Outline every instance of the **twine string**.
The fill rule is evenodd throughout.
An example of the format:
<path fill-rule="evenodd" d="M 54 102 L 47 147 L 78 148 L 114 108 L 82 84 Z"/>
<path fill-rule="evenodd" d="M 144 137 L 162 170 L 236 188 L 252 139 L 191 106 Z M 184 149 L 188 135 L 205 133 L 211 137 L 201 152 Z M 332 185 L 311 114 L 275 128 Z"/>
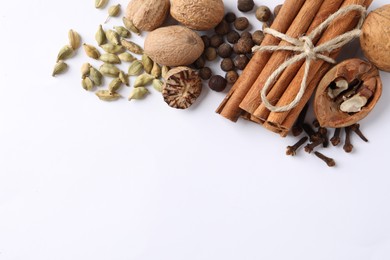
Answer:
<path fill-rule="evenodd" d="M 270 75 L 261 91 L 261 99 L 265 106 L 272 112 L 284 112 L 289 111 L 298 105 L 302 98 L 306 90 L 310 70 L 311 62 L 319 59 L 332 64 L 336 63 L 335 60 L 328 56 L 331 52 L 342 47 L 356 38 L 360 36 L 362 26 L 366 16 L 366 8 L 360 5 L 350 5 L 341 9 L 331 15 L 308 35 L 297 38 L 294 38 L 270 28 L 264 29 L 264 32 L 278 38 L 291 44 L 287 46 L 255 46 L 252 50 L 253 52 L 260 51 L 266 51 L 270 52 L 281 51 L 290 51 L 298 53 L 284 62 Z M 305 70 L 301 85 L 299 90 L 293 101 L 289 104 L 284 106 L 275 106 L 270 103 L 266 96 L 269 89 L 276 81 L 286 68 L 302 60 L 305 59 Z M 314 39 L 322 34 L 334 20 L 352 11 L 356 11 L 360 13 L 360 19 L 357 25 L 354 29 L 336 37 L 318 46 L 314 46 L 313 39 Z"/>

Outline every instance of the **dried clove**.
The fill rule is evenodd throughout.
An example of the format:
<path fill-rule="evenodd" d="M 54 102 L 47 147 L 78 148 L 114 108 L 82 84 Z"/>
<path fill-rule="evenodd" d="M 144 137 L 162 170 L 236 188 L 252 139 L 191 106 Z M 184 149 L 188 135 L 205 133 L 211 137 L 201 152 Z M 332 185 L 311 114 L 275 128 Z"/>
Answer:
<path fill-rule="evenodd" d="M 303 126 L 304 122 L 308 109 L 308 105 L 306 104 L 305 106 L 298 117 L 298 118 L 294 125 L 292 129 L 292 132 L 293 136 L 297 136 L 301 134 L 303 131 L 302 124 Z"/>
<path fill-rule="evenodd" d="M 315 148 L 320 145 L 323 144 L 324 140 L 325 139 L 321 137 L 320 136 L 317 140 L 313 141 L 305 146 L 304 148 L 306 152 L 311 153 L 314 149 Z"/>
<path fill-rule="evenodd" d="M 325 162 L 329 167 L 334 167 L 336 164 L 334 160 L 334 159 L 328 157 L 321 153 L 317 151 L 315 151 L 314 154 L 319 158 Z"/>
<path fill-rule="evenodd" d="M 297 143 L 292 146 L 287 146 L 286 155 L 288 155 L 295 156 L 296 154 L 297 149 L 303 145 L 303 144 L 307 142 L 308 138 L 306 135 L 305 137 L 301 138 Z"/>
<path fill-rule="evenodd" d="M 337 146 L 341 141 L 340 137 L 341 129 L 342 128 L 335 128 L 333 137 L 330 139 L 330 143 L 331 142 L 333 146 Z"/>
<path fill-rule="evenodd" d="M 360 124 L 355 124 L 351 126 L 350 125 L 351 130 L 355 132 L 363 141 L 368 142 L 368 140 L 363 134 L 360 129 Z"/>
<path fill-rule="evenodd" d="M 345 135 L 346 133 L 345 142 L 343 148 L 345 152 L 349 153 L 352 152 L 353 148 L 353 144 L 352 146 L 350 138 L 351 127 L 345 127 Z"/>

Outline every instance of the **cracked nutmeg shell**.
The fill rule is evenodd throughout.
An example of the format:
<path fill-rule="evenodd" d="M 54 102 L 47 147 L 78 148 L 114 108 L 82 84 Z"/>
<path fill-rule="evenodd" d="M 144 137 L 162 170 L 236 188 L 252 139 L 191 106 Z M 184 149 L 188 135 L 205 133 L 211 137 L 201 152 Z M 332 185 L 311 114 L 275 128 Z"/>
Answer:
<path fill-rule="evenodd" d="M 178 67 L 169 71 L 165 77 L 165 81 L 162 92 L 163 97 L 165 102 L 170 106 L 174 108 L 181 109 L 186 109 L 192 105 L 200 95 L 202 90 L 202 83 L 201 79 L 197 73 L 193 70 L 187 67 Z"/>
<path fill-rule="evenodd" d="M 323 78 L 319 84 L 315 95 L 314 104 L 314 111 L 319 122 L 322 127 L 328 127 L 337 128 L 346 127 L 354 124 L 366 117 L 373 109 L 377 103 L 382 93 L 382 82 L 377 68 L 370 62 L 359 59 L 350 59 L 342 62 L 331 69 Z"/>

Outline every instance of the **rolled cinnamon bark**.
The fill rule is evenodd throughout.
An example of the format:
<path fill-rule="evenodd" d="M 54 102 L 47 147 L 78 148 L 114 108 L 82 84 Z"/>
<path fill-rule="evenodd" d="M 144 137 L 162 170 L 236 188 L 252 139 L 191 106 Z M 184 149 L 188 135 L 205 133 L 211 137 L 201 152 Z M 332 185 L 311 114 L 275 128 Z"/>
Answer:
<path fill-rule="evenodd" d="M 276 82 L 272 87 L 267 94 L 267 98 L 271 103 L 276 104 L 279 100 L 290 83 L 305 61 L 303 60 L 290 66 L 284 71 Z M 308 30 L 307 29 L 307 34 L 309 34 L 325 20 L 339 9 L 342 4 L 345 0 L 331 0 L 327 1 L 324 1 L 319 11 L 315 17 Z M 253 114 L 254 117 L 265 120 L 269 115 L 270 111 L 266 107 L 262 101 Z M 316 44 L 319 39 L 319 38 L 313 40 L 313 44 Z M 261 84 L 263 88 L 266 79 L 263 79 Z"/>
<path fill-rule="evenodd" d="M 228 119 L 235 122 L 241 115 L 242 111 L 239 107 L 239 105 L 258 76 L 263 69 L 272 54 L 270 53 L 255 53 L 246 68 L 242 73 L 237 82 L 233 86 L 225 98 L 217 109 L 216 112 Z M 287 31 L 303 5 L 307 0 L 286 0 L 277 16 L 271 26 L 271 28 L 283 33 Z M 263 46 L 270 45 L 277 45 L 280 41 L 280 40 L 270 35 L 266 35 L 261 45 Z"/>
<path fill-rule="evenodd" d="M 291 110 L 286 112 L 271 112 L 265 123 L 267 128 L 284 136 L 287 134 L 304 106 L 309 100 L 314 90 L 323 76 L 329 69 L 332 65 L 322 60 L 315 60 L 317 61 L 312 61 L 308 78 L 309 85 L 308 83 L 305 93 L 297 106 Z M 338 18 L 330 24 L 330 26 L 326 29 L 318 43 L 321 44 L 330 40 L 353 29 L 358 23 L 360 16 L 357 12 L 352 12 L 344 16 Z M 305 65 L 302 65 L 299 71 L 289 85 L 277 104 L 277 106 L 282 106 L 291 102 L 292 102 L 299 91 L 302 79 L 305 73 Z M 371 4 L 372 0 L 345 0 L 342 7 L 354 4 L 358 4 L 367 7 Z M 336 59 L 342 50 L 338 49 L 329 54 L 329 57 Z"/>
<path fill-rule="evenodd" d="M 261 103 L 261 98 L 260 93 L 266 81 L 269 77 L 281 64 L 295 54 L 290 51 L 277 51 L 273 52 L 271 57 L 264 68 L 261 72 L 243 100 L 240 104 L 240 108 L 249 113 L 252 114 Z M 297 16 L 286 33 L 289 37 L 296 38 L 306 33 L 321 6 L 325 6 L 334 1 L 335 0 L 326 0 L 322 1 L 314 0 L 309 0 L 305 2 Z M 287 46 L 292 44 L 285 41 L 281 41 L 278 46 Z M 258 118 L 261 120 L 263 118 Z"/>

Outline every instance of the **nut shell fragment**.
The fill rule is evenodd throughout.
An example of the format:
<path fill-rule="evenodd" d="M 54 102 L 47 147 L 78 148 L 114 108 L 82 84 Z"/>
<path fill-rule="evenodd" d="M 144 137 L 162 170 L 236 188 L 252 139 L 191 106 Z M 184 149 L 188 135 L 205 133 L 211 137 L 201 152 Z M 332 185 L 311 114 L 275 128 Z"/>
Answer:
<path fill-rule="evenodd" d="M 200 95 L 202 90 L 202 83 L 201 79 L 197 73 L 191 69 L 187 67 L 178 67 L 169 71 L 166 76 L 165 81 L 162 92 L 163 97 L 165 102 L 170 106 L 174 108 L 181 109 L 186 109 L 192 105 Z"/>
<path fill-rule="evenodd" d="M 342 62 L 331 69 L 320 82 L 315 95 L 314 104 L 314 111 L 319 122 L 322 127 L 328 127 L 337 128 L 346 127 L 354 124 L 366 117 L 373 109 L 377 103 L 382 93 L 382 83 L 380 78 L 378 69 L 371 63 L 360 59 L 350 59 Z M 348 89 L 345 89 L 344 79 L 349 85 Z"/>

